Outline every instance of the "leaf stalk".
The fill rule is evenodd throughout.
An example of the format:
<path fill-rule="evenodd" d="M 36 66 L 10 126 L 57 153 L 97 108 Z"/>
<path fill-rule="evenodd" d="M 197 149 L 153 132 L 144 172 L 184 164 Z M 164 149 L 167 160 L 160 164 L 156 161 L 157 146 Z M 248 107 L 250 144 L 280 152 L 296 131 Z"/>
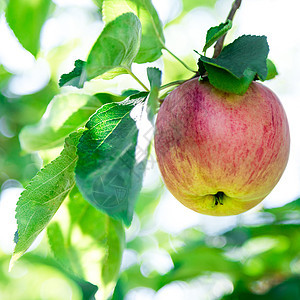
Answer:
<path fill-rule="evenodd" d="M 198 72 L 192 69 L 186 64 L 178 57 L 164 45 L 163 48 L 165 50 L 178 61 L 182 64 L 185 68 L 194 73 L 196 73 Z"/>
<path fill-rule="evenodd" d="M 188 80 L 176 80 L 178 81 L 174 81 L 166 84 L 160 87 L 160 90 L 162 90 L 175 85 L 179 85 L 185 82 L 186 81 Z"/>
<path fill-rule="evenodd" d="M 132 69 L 126 68 L 127 71 L 129 75 L 131 75 L 133 79 L 135 79 L 145 90 L 145 91 L 149 92 L 149 90 L 140 80 L 131 70 Z"/>

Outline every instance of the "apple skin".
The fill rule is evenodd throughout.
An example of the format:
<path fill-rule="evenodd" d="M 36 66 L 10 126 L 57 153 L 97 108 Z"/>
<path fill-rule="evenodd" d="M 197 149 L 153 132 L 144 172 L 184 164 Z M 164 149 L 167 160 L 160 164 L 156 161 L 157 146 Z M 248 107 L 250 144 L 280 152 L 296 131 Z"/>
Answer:
<path fill-rule="evenodd" d="M 271 191 L 279 180 L 286 166 L 289 154 L 290 138 L 287 118 L 283 108 L 278 98 L 270 89 L 259 83 L 253 82 L 243 96 L 223 92 L 216 89 L 207 82 L 194 78 L 184 83 L 171 92 L 165 99 L 158 113 L 155 134 L 155 150 L 159 167 L 165 184 L 174 197 L 187 207 L 197 212 L 204 214 L 218 216 L 236 215 L 246 211 L 260 203 Z"/>

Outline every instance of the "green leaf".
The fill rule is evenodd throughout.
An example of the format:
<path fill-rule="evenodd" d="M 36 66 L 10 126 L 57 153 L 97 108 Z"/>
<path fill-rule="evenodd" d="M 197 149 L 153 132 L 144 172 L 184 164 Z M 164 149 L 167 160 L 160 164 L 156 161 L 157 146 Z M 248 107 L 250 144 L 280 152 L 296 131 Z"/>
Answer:
<path fill-rule="evenodd" d="M 187 281 L 199 276 L 206 274 L 209 272 L 215 272 L 224 273 L 229 275 L 234 276 L 238 275 L 240 271 L 241 263 L 232 261 L 226 257 L 221 249 L 209 247 L 200 244 L 195 246 L 191 245 L 187 245 L 176 253 L 171 254 L 172 259 L 174 264 L 174 268 L 169 273 L 165 274 L 163 280 L 164 284 L 174 281 L 180 280 L 181 281 Z"/>
<path fill-rule="evenodd" d="M 206 73 L 206 71 L 203 61 L 199 58 L 197 63 L 198 67 L 198 72 L 201 77 Z M 202 54 L 199 54 L 196 50 L 195 52 L 200 55 Z"/>
<path fill-rule="evenodd" d="M 137 264 L 135 264 L 122 272 L 116 288 L 118 288 L 119 282 L 123 283 L 122 284 L 122 289 L 124 294 L 126 295 L 130 290 L 141 287 L 146 287 L 151 289 L 157 291 L 162 287 L 162 280 L 164 279 L 160 274 L 156 275 L 152 274 L 149 276 L 144 276 L 146 275 L 141 272 L 141 266 Z M 113 298 L 113 300 L 122 300 L 125 298 Z M 116 296 L 118 295 L 113 295 Z"/>
<path fill-rule="evenodd" d="M 202 7 L 207 7 L 211 9 L 214 9 L 215 3 L 216 5 L 217 0 L 184 0 L 186 1 L 182 1 L 182 10 L 179 16 L 178 16 L 174 19 L 173 20 L 166 24 L 166 26 L 174 25 L 175 24 L 179 24 L 188 13 L 194 9 L 196 9 Z"/>
<path fill-rule="evenodd" d="M 102 291 L 103 299 L 106 299 L 107 297 L 112 291 L 116 283 L 118 277 L 121 264 L 122 256 L 125 244 L 125 232 L 121 222 L 115 220 L 98 210 L 83 199 L 77 188 L 74 188 L 70 195 L 70 202 L 68 203 L 72 224 L 78 224 L 82 232 L 92 238 L 92 243 L 84 246 L 87 251 L 97 251 L 102 254 L 99 262 L 100 284 L 98 281 L 97 283 Z M 91 281 L 92 281 L 92 278 L 87 278 Z M 83 255 L 88 253 L 82 253 Z"/>
<path fill-rule="evenodd" d="M 35 123 L 39 121 L 45 112 L 48 105 L 55 95 L 58 94 L 57 82 L 54 83 L 51 79 L 47 86 L 37 92 L 38 93 L 32 94 L 24 95 L 14 101 L 9 101 L 8 108 L 8 117 L 11 116 L 12 123 L 17 124 L 20 128 L 26 125 Z"/>
<path fill-rule="evenodd" d="M 65 238 L 63 233 L 61 227 L 58 222 L 51 222 L 47 227 L 48 242 L 50 246 L 52 252 L 55 258 L 62 267 L 68 272 L 74 275 L 79 278 L 84 279 L 83 271 L 82 266 L 78 257 L 78 254 L 73 246 L 70 242 L 68 244 L 67 238 Z"/>
<path fill-rule="evenodd" d="M 234 291 L 228 295 L 224 295 L 221 300 L 236 300 L 240 299 L 247 300 L 259 300 L 266 299 L 264 300 L 270 299 L 274 300 L 291 299 L 296 299 L 300 298 L 300 277 L 296 275 L 291 277 L 290 276 L 286 277 L 288 279 L 281 280 L 270 285 L 270 289 L 267 289 L 263 294 L 259 294 L 255 291 L 253 289 L 249 288 L 249 284 L 244 284 L 246 283 L 240 280 L 236 285 L 235 283 Z M 275 275 L 276 274 L 272 269 L 272 273 Z"/>
<path fill-rule="evenodd" d="M 0 89 L 2 90 L 3 87 L 6 86 L 12 74 L 6 70 L 3 66 L 3 65 L 0 64 Z"/>
<path fill-rule="evenodd" d="M 105 235 L 106 239 L 105 246 L 105 256 L 102 261 L 101 270 L 101 284 L 104 289 L 104 300 L 108 297 L 113 290 L 116 284 L 118 277 L 122 260 L 122 256 L 125 245 L 125 234 L 124 229 L 122 225 L 119 221 L 113 219 L 106 215 L 106 228 Z"/>
<path fill-rule="evenodd" d="M 152 68 L 147 68 L 147 73 L 148 79 L 150 83 L 150 92 L 148 101 L 149 113 L 148 112 L 149 119 L 153 119 L 154 115 L 156 114 L 159 107 L 158 95 L 161 84 L 161 79 L 162 73 L 158 68 L 154 68 L 150 67 Z"/>
<path fill-rule="evenodd" d="M 128 93 L 129 95 L 137 93 L 139 91 L 128 90 L 123 92 L 126 94 L 124 95 L 119 95 L 107 93 L 100 93 L 94 94 L 94 98 L 95 97 L 103 104 L 105 104 L 115 102 L 120 102 L 128 97 L 127 94 Z"/>
<path fill-rule="evenodd" d="M 187 243 L 185 239 L 177 240 L 185 245 L 181 248 L 176 247 L 176 250 L 171 248 L 169 251 L 174 264 L 174 268 L 164 275 L 157 274 L 156 272 L 152 272 L 149 276 L 145 277 L 141 272 L 140 265 L 136 264 L 123 271 L 120 278 L 124 285 L 123 287 L 125 295 L 130 290 L 139 287 L 147 287 L 157 291 L 162 287 L 174 281 L 189 281 L 204 275 L 204 276 L 215 272 L 227 274 L 233 279 L 240 275 L 241 264 L 226 257 L 225 252 L 220 249 L 206 246 L 201 241 L 196 244 Z M 170 236 L 165 235 L 164 238 L 166 240 L 170 239 Z M 198 230 L 198 239 L 201 235 Z M 171 239 L 168 243 L 170 246 Z"/>
<path fill-rule="evenodd" d="M 268 55 L 269 49 L 267 41 L 265 36 L 257 36 L 245 35 L 238 38 L 232 43 L 224 47 L 220 55 L 216 58 L 208 58 L 202 55 L 200 58 L 204 63 L 212 65 L 226 70 L 236 77 L 241 79 L 249 69 L 250 70 L 259 76 L 260 79 L 264 80 L 267 75 L 267 67 L 266 60 Z"/>
<path fill-rule="evenodd" d="M 7 5 L 5 0 L 0 0 L 0 15 L 4 10 L 5 12 L 6 6 Z"/>
<path fill-rule="evenodd" d="M 88 80 L 101 75 L 109 71 L 113 71 L 113 76 L 127 73 L 127 70 L 131 68 L 131 65 L 137 54 L 140 46 L 141 32 L 141 25 L 139 19 L 132 13 L 127 13 L 120 16 L 105 26 L 102 32 L 92 48 L 87 60 L 86 67 L 86 72 Z"/>
<path fill-rule="evenodd" d="M 28 152 L 53 148 L 62 145 L 65 138 L 67 136 L 72 132 L 85 125 L 90 116 L 101 106 L 101 100 L 91 95 L 79 94 L 62 94 L 54 97 L 50 103 L 47 110 L 44 115 L 44 116 L 38 123 L 24 127 L 21 131 L 19 138 L 20 138 L 21 147 Z"/>
<path fill-rule="evenodd" d="M 275 64 L 269 59 L 267 59 L 267 67 L 268 71 L 267 76 L 265 80 L 269 80 L 274 78 L 274 77 L 278 75 L 278 74 Z"/>
<path fill-rule="evenodd" d="M 72 291 L 72 295 L 71 299 L 75 299 L 94 300 L 98 287 L 95 285 L 80 278 L 68 271 L 58 263 L 43 249 L 42 251 L 27 254 L 23 259 L 24 265 L 28 266 L 29 277 L 26 276 L 22 277 L 21 281 L 18 280 L 18 292 L 14 298 L 10 297 L 13 289 L 8 288 L 8 294 L 9 296 L 4 299 L 24 299 L 24 295 L 26 295 L 26 299 L 41 299 L 40 292 L 40 284 L 43 284 L 48 278 L 60 278 L 60 280 L 66 280 Z M 51 299 L 65 299 L 64 292 L 58 289 L 53 295 L 51 290 Z M 1 264 L 3 260 L 6 266 L 7 261 L 2 259 Z M 6 268 L 3 264 L 0 268 Z M 13 283 L 16 283 L 15 279 Z M 50 293 L 48 288 L 48 292 Z"/>
<path fill-rule="evenodd" d="M 74 171 L 77 159 L 76 150 L 77 145 L 82 132 L 77 132 L 72 134 L 66 139 L 64 148 L 59 157 L 43 168 L 31 181 L 22 193 L 17 204 L 16 212 L 16 216 L 18 227 L 18 241 L 15 247 L 12 259 L 11 264 L 24 254 L 36 238 L 47 225 L 58 209 L 63 201 L 75 184 Z"/>
<path fill-rule="evenodd" d="M 59 85 L 60 87 L 65 86 L 74 86 L 78 88 L 82 88 L 87 78 L 85 66 L 86 66 L 86 62 L 83 61 L 79 59 L 75 61 L 75 67 L 70 73 L 61 75 L 61 77 L 59 81 Z M 107 80 L 111 79 L 119 75 L 119 74 L 124 72 L 124 68 L 116 68 L 114 69 L 103 74 L 102 74 L 101 78 Z"/>
<path fill-rule="evenodd" d="M 65 243 L 64 237 L 60 226 L 57 222 L 52 222 L 47 228 L 47 232 L 48 240 L 49 244 L 54 255 L 58 262 L 69 271 L 71 271 L 72 270 L 70 258 L 68 251 L 66 248 Z"/>
<path fill-rule="evenodd" d="M 69 196 L 70 200 L 68 203 L 68 209 L 70 213 L 71 223 L 73 225 L 78 225 L 83 233 L 90 236 L 95 240 L 99 241 L 102 240 L 105 233 L 105 214 L 97 209 L 84 199 L 82 195 L 78 189 L 76 185 L 71 192 Z"/>
<path fill-rule="evenodd" d="M 122 220 L 128 225 L 131 223 L 135 202 L 141 187 L 144 170 L 148 153 L 148 145 L 151 141 L 144 141 L 143 145 L 138 144 L 138 134 L 145 111 L 146 104 L 144 101 L 148 93 L 145 92 L 132 96 L 120 103 L 113 103 L 104 105 L 94 114 L 86 125 L 87 129 L 84 133 L 78 145 L 78 154 L 79 158 L 76 169 L 76 181 L 79 188 L 85 199 L 97 208 L 118 219 Z"/>
<path fill-rule="evenodd" d="M 51 4 L 53 5 L 52 0 L 9 0 L 6 11 L 6 18 L 9 25 L 20 42 L 24 48 L 36 56 L 39 50 L 40 44 L 40 35 L 42 27 L 47 18 Z"/>
<path fill-rule="evenodd" d="M 287 222 L 290 224 L 298 224 L 300 217 L 300 199 L 297 199 L 281 207 L 277 207 L 268 209 L 264 208 L 263 212 L 270 213 L 275 217 L 277 223 L 283 223 L 283 224 Z"/>
<path fill-rule="evenodd" d="M 74 64 L 75 66 L 73 70 L 70 73 L 61 75 L 61 77 L 59 81 L 59 85 L 60 87 L 65 86 L 74 86 L 80 88 L 82 88 L 86 79 L 86 73 L 84 67 L 85 69 L 86 62 L 78 59 L 79 60 L 76 60 Z"/>
<path fill-rule="evenodd" d="M 244 76 L 240 79 L 234 76 L 229 72 L 223 69 L 221 69 L 209 64 L 204 64 L 207 72 L 209 81 L 212 85 L 221 90 L 230 93 L 238 94 L 239 95 L 243 95 L 247 90 L 249 86 L 253 80 L 255 76 L 255 73 L 250 71 L 246 72 Z"/>
<path fill-rule="evenodd" d="M 155 187 L 155 188 L 148 190 L 142 190 L 139 196 L 136 207 L 135 211 L 141 221 L 144 219 L 151 219 L 158 204 L 162 195 L 163 190 L 163 186 L 161 183 L 160 185 Z M 145 221 L 144 224 L 148 224 Z"/>
<path fill-rule="evenodd" d="M 150 85 L 151 90 L 158 90 L 160 88 L 161 84 L 161 80 L 162 72 L 158 68 L 152 67 L 148 67 L 147 70 L 147 74 Z"/>
<path fill-rule="evenodd" d="M 211 27 L 208 31 L 206 37 L 206 41 L 205 45 L 203 49 L 203 52 L 207 52 L 205 51 L 210 47 L 222 36 L 228 31 L 232 28 L 232 22 L 231 20 L 227 20 L 225 23 L 221 23 L 220 25 L 215 27 Z"/>
<path fill-rule="evenodd" d="M 103 1 L 105 0 L 93 0 L 93 1 L 100 9 L 101 10 L 102 9 Z"/>
<path fill-rule="evenodd" d="M 261 80 L 265 80 L 267 76 L 267 57 L 269 50 L 268 44 L 265 36 L 255 36 L 245 35 L 235 40 L 234 42 L 224 47 L 220 55 L 216 58 L 210 58 L 203 56 L 199 56 L 208 74 L 208 77 L 210 81 L 215 87 L 224 91 L 239 94 L 244 94 L 256 76 Z"/>
<path fill-rule="evenodd" d="M 124 98 L 124 99 L 135 94 L 137 94 L 141 92 L 138 90 L 133 89 L 129 89 L 127 90 L 122 91 L 121 96 L 126 98 Z"/>
<path fill-rule="evenodd" d="M 141 22 L 142 28 L 142 32 L 141 43 L 139 51 L 135 59 L 135 62 L 140 63 L 151 62 L 157 60 L 162 54 L 161 50 L 164 46 L 165 38 L 164 40 L 163 28 L 162 24 L 154 7 L 150 0 L 104 0 L 103 5 L 103 9 L 102 11 L 104 20 L 106 23 L 112 21 L 118 16 L 124 13 L 129 12 L 136 14 Z"/>
<path fill-rule="evenodd" d="M 183 10 L 185 11 L 189 11 L 195 8 L 203 6 L 206 7 L 214 8 L 215 4 L 218 1 L 216 0 L 190 0 L 186 1 L 183 1 Z"/>

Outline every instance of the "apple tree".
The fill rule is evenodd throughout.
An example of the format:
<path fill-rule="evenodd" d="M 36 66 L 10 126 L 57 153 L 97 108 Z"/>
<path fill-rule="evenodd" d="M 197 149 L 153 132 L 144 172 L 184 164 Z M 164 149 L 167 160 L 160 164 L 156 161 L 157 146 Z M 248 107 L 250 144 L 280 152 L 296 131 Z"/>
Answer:
<path fill-rule="evenodd" d="M 86 4 L 64 4 L 60 1 L 42 0 L 0 0 L 0 16 L 25 53 L 35 62 L 44 61 L 48 65 L 46 82 L 33 90 L 18 92 L 14 84 L 20 76 L 0 59 L 0 164 L 1 198 L 12 187 L 22 188 L 15 210 L 16 229 L 12 256 L 0 252 L 0 297 L 18 299 L 30 298 L 65 299 L 71 295 L 72 299 L 137 299 L 148 296 L 157 299 L 167 299 L 168 294 L 180 289 L 183 299 L 279 299 L 300 297 L 299 219 L 300 203 L 298 199 L 280 207 L 264 208 L 261 204 L 246 214 L 240 214 L 261 202 L 271 191 L 279 180 L 287 163 L 289 152 L 289 129 L 285 112 L 277 96 L 261 82 L 272 79 L 279 74 L 269 56 L 269 47 L 266 35 L 243 34 L 235 38 L 235 18 L 243 1 L 236 0 L 228 6 L 229 13 L 222 23 L 196 29 L 205 33 L 202 40 L 194 37 L 198 46 L 185 56 L 168 46 L 167 35 L 194 11 L 214 10 L 217 1 L 187 0 L 176 6 L 180 1 L 166 1 L 171 4 L 166 10 L 170 14 L 163 23 L 157 9 L 164 4 L 147 0 L 95 0 Z M 187 217 L 197 218 L 198 222 L 172 233 L 160 228 L 156 218 L 167 195 Z M 64 15 L 75 15 L 76 22 L 90 24 L 80 41 L 75 31 L 71 40 L 64 41 L 69 29 L 66 23 L 58 28 L 55 22 Z M 220 221 L 218 215 L 233 215 L 220 231 L 215 228 L 205 231 L 199 224 L 208 220 L 212 227 Z M 43 40 L 49 30 L 62 37 L 58 44 Z M 175 198 L 196 211 L 214 216 L 209 219 L 182 206 Z M 25 265 L 29 274 L 11 276 Z M 164 218 L 177 215 L 172 209 L 164 209 Z M 176 40 L 179 45 L 184 37 L 177 34 Z M 37 287 L 29 289 L 33 277 Z M 60 279 L 52 284 L 49 280 L 53 277 Z"/>

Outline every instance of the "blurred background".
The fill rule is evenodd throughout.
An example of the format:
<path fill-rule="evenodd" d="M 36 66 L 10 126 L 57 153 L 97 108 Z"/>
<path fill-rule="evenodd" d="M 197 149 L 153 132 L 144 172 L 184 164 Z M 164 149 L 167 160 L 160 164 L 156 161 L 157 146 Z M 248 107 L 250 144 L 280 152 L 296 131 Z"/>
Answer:
<path fill-rule="evenodd" d="M 210 217 L 195 213 L 181 205 L 163 186 L 155 159 L 155 152 L 151 153 L 143 188 L 131 227 L 126 230 L 127 245 L 123 257 L 121 273 L 113 299 L 173 300 L 198 299 L 300 299 L 300 199 L 300 158 L 299 119 L 300 107 L 299 95 L 300 39 L 296 28 L 300 5 L 298 0 L 254 0 L 248 1 L 244 0 L 234 19 L 233 28 L 226 38 L 226 43 L 243 34 L 267 35 L 270 48 L 269 58 L 275 63 L 279 74 L 275 79 L 265 82 L 279 97 L 286 111 L 290 125 L 291 139 L 290 159 L 285 172 L 277 186 L 261 205 L 244 214 L 231 217 Z M 83 0 L 51 0 L 45 7 L 39 6 L 36 15 L 26 14 L 16 6 L 14 18 L 28 18 L 20 22 L 28 36 L 24 35 L 28 47 L 37 53 L 36 57 L 23 48 L 8 25 L 4 11 L 10 0 L 0 0 L 0 220 L 0 299 L 54 299 L 91 299 L 96 287 L 91 284 L 75 279 L 62 268 L 51 255 L 46 235 L 42 233 L 30 250 L 8 274 L 9 261 L 14 246 L 13 237 L 16 230 L 15 209 L 18 198 L 23 189 L 40 168 L 58 155 L 61 149 L 28 154 L 21 150 L 18 134 L 25 125 L 33 124 L 40 120 L 54 95 L 78 90 L 73 87 L 57 87 L 61 74 L 70 72 L 76 59 L 85 60 L 93 44 L 104 26 L 99 11 L 101 1 Z M 225 20 L 232 4 L 233 0 L 152 0 L 165 27 L 166 46 L 195 70 L 198 57 L 193 50 L 202 51 L 207 30 Z M 162 58 L 153 63 L 133 66 L 134 73 L 143 81 L 147 81 L 146 66 L 156 66 L 163 70 L 163 83 L 191 77 L 191 73 L 164 51 Z M 134 80 L 127 75 L 122 75 L 110 81 L 94 80 L 85 84 L 83 93 L 106 92 L 120 93 L 127 88 L 140 88 Z M 65 212 L 63 206 L 58 212 L 56 218 L 64 218 Z M 37 33 L 39 40 L 32 38 L 30 33 Z M 33 6 L 44 1 L 30 1 Z M 14 1 L 19 5 L 25 0 Z"/>

